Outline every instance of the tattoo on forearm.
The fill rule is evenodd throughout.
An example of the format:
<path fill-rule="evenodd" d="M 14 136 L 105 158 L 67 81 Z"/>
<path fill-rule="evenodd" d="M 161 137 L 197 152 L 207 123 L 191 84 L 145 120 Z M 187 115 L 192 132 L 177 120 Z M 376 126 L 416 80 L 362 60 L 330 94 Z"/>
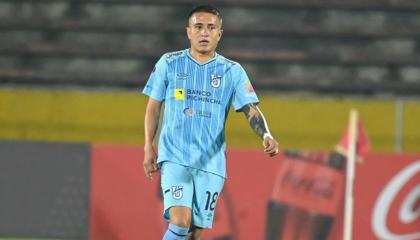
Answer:
<path fill-rule="evenodd" d="M 268 128 L 265 121 L 264 117 L 256 105 L 252 104 L 247 104 L 249 105 L 244 106 L 243 111 L 250 125 L 256 134 L 262 138 L 263 138 L 264 133 L 268 132 Z"/>

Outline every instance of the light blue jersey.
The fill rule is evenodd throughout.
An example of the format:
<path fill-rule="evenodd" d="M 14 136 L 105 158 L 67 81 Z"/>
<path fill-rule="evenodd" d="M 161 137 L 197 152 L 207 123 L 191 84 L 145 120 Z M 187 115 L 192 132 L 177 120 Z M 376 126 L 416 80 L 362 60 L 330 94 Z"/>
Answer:
<path fill-rule="evenodd" d="M 164 54 L 157 63 L 143 91 L 144 94 L 160 102 L 165 102 L 163 122 L 159 142 L 158 153 L 158 162 L 169 161 L 226 177 L 226 160 L 225 123 L 231 104 L 237 112 L 244 106 L 250 103 L 259 103 L 258 99 L 246 73 L 241 65 L 216 53 L 212 59 L 204 63 L 198 63 L 189 53 L 189 49 Z"/>

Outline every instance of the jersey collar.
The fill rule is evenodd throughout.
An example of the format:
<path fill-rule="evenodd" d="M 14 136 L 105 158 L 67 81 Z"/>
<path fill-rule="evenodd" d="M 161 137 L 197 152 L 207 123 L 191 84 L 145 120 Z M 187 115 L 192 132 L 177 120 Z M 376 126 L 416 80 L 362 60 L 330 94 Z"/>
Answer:
<path fill-rule="evenodd" d="M 213 58 L 212 58 L 205 62 L 201 63 L 199 62 L 195 59 L 193 58 L 195 57 L 191 56 L 189 51 L 190 51 L 189 47 L 188 49 L 186 49 L 187 56 L 193 61 L 197 64 L 200 65 L 204 65 L 209 63 L 215 60 L 218 56 L 217 52 L 214 52 L 214 54 Z"/>

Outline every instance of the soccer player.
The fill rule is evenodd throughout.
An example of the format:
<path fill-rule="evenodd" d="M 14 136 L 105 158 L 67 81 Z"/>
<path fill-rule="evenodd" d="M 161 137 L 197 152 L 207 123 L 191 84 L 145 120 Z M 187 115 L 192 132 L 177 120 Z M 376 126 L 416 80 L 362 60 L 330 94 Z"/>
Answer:
<path fill-rule="evenodd" d="M 164 54 L 156 64 L 143 91 L 149 98 L 145 115 L 144 173 L 152 180 L 152 174 L 160 169 L 162 190 L 164 198 L 164 218 L 170 222 L 162 240 L 200 239 L 202 229 L 211 229 L 217 200 L 221 192 L 226 176 L 225 164 L 226 146 L 224 129 L 226 119 L 232 103 L 235 110 L 244 113 L 254 131 L 262 140 L 265 153 L 271 157 L 278 153 L 278 143 L 271 135 L 264 117 L 257 105 L 259 101 L 246 73 L 239 63 L 230 60 L 215 52 L 218 43 L 222 35 L 222 18 L 218 10 L 211 6 L 199 6 L 192 9 L 188 17 L 187 35 L 190 41 L 190 48 L 183 50 Z M 153 143 L 157 130 L 163 101 L 164 103 L 164 114 L 158 148 L 159 154 L 156 154 Z"/>

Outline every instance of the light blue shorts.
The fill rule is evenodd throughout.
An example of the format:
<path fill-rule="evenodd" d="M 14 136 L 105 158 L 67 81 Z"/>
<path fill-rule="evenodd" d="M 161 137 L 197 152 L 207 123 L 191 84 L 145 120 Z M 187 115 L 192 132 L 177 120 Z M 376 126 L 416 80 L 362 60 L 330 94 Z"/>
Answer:
<path fill-rule="evenodd" d="M 203 228 L 211 228 L 212 226 L 217 200 L 223 187 L 225 179 L 218 175 L 204 171 L 188 167 L 167 161 L 161 162 L 161 184 L 164 201 L 164 218 L 169 221 L 169 208 L 176 206 L 184 206 L 192 209 L 192 225 Z"/>

